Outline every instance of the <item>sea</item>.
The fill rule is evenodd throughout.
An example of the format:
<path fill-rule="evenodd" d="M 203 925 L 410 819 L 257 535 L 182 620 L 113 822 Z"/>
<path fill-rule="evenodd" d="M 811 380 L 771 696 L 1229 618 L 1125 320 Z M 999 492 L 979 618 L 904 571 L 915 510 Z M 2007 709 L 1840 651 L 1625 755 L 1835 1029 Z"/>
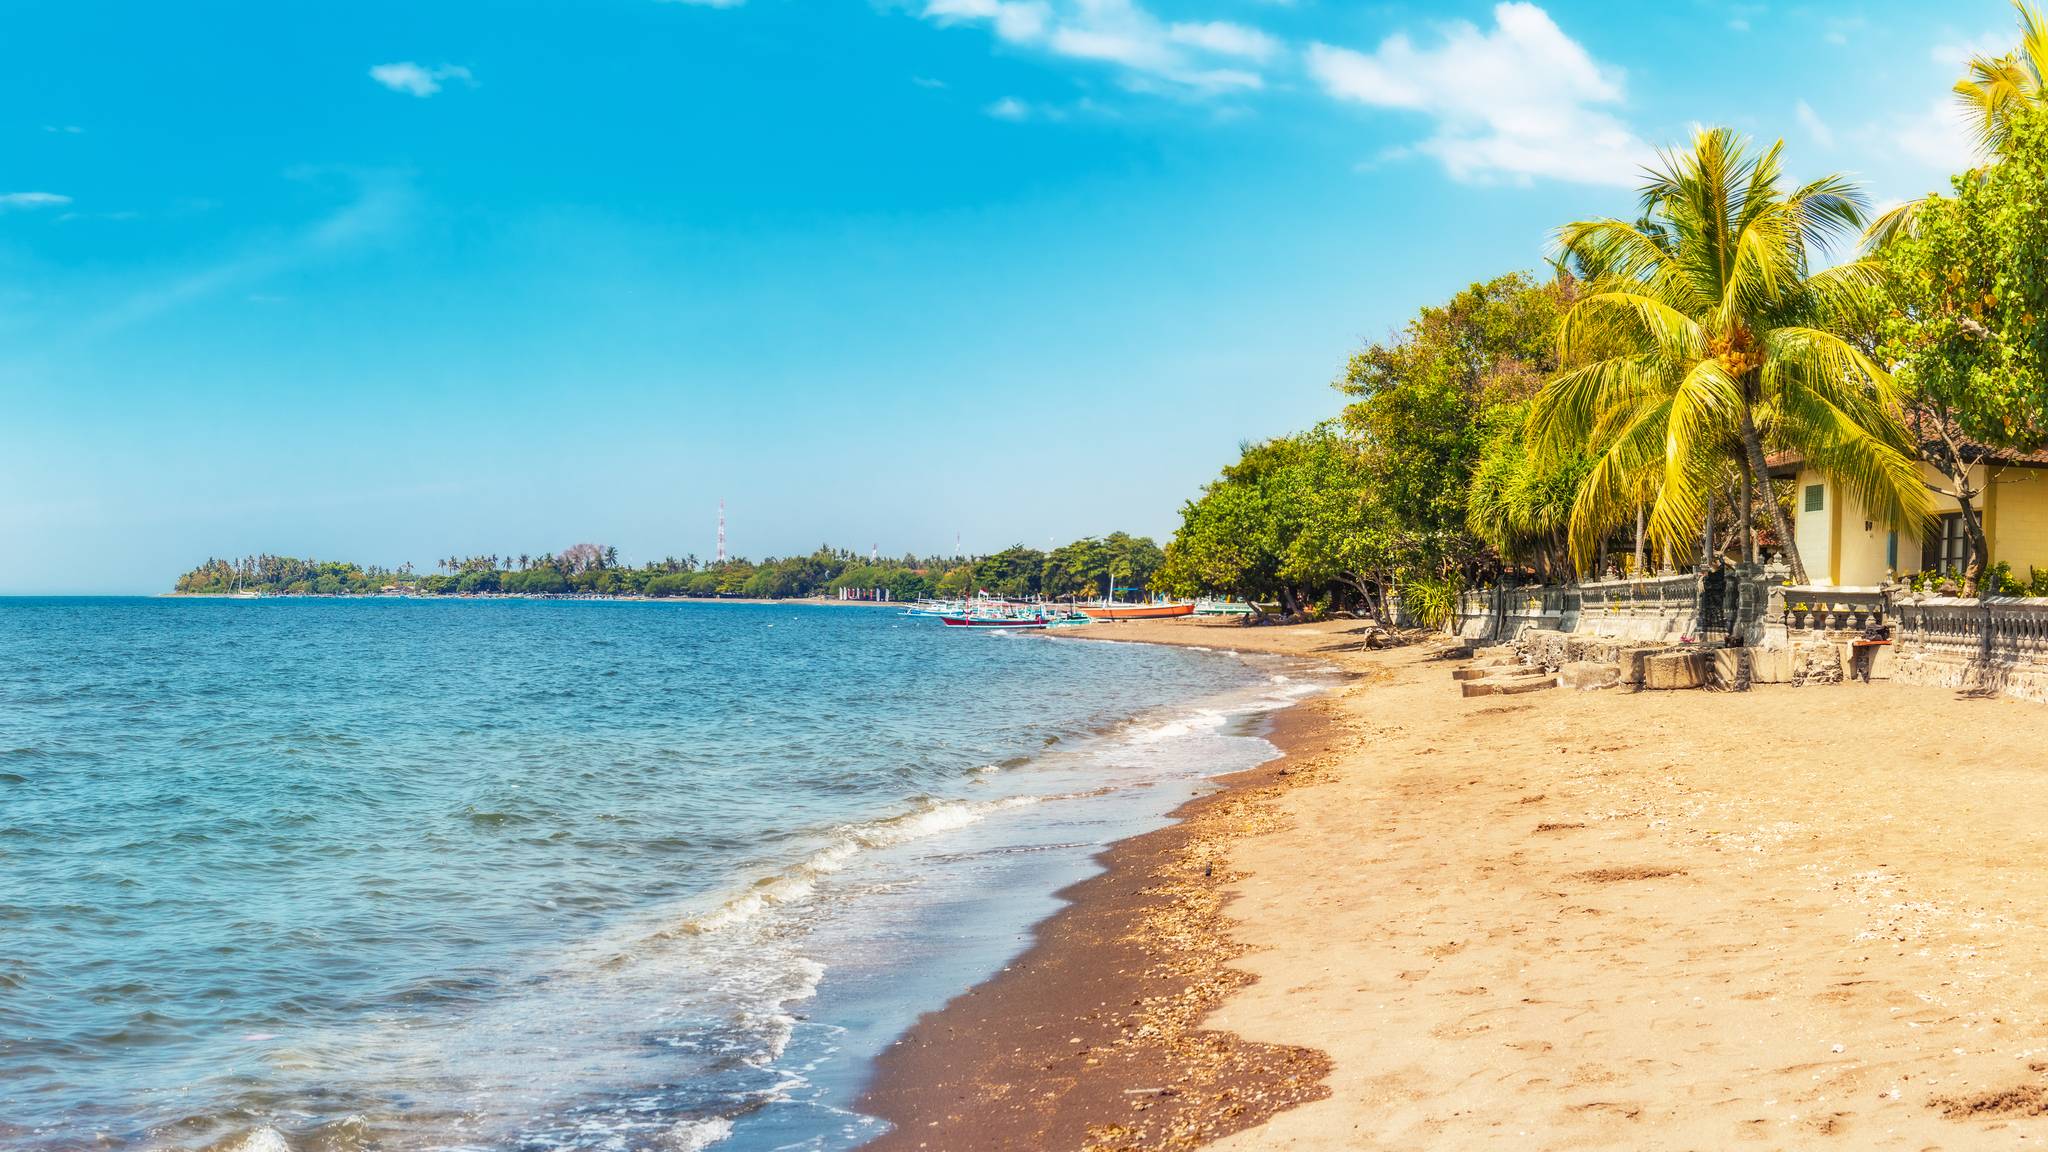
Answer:
<path fill-rule="evenodd" d="M 876 1054 L 925 1013 L 1001 969 L 1106 843 L 1158 826 L 1212 777 L 1271 759 L 1261 718 L 1321 688 L 1315 670 L 1270 658 L 1004 631 L 964 633 L 884 607 L 656 602 L 94 599 L 0 599 L 0 1146 L 14 1149 L 403 1150 L 849 1150 L 884 1130 L 856 1107 Z"/>

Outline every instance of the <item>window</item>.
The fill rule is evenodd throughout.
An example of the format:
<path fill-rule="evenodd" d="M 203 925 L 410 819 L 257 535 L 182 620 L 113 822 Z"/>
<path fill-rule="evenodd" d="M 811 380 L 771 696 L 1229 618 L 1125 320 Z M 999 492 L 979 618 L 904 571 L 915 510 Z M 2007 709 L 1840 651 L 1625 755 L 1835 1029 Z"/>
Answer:
<path fill-rule="evenodd" d="M 1895 530 L 1888 533 L 1887 538 L 1887 558 L 1886 562 L 1888 571 L 1896 573 L 1898 569 L 1898 534 Z"/>
<path fill-rule="evenodd" d="M 1923 542 L 1922 565 L 1924 570 L 1953 574 L 1960 573 L 1970 562 L 1970 544 L 1961 512 L 1940 515 Z"/>
<path fill-rule="evenodd" d="M 1817 512 L 1823 510 L 1824 494 L 1824 484 L 1813 484 L 1805 486 L 1803 508 L 1804 512 Z"/>

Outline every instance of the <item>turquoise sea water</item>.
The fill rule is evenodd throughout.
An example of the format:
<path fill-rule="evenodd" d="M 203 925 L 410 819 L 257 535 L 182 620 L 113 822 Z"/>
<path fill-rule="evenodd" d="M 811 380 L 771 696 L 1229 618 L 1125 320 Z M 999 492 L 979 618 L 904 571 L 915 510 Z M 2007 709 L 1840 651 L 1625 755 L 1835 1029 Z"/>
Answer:
<path fill-rule="evenodd" d="M 916 1017 L 1001 966 L 1103 843 L 1153 825 L 1206 777 L 1269 757 L 1256 717 L 1313 688 L 1300 669 L 1218 654 L 1009 634 L 960 634 L 880 608 L 543 602 L 179 601 L 0 599 L 0 1145 L 23 1148 L 839 1149 L 878 1131 L 852 1108 L 872 1055 Z"/>

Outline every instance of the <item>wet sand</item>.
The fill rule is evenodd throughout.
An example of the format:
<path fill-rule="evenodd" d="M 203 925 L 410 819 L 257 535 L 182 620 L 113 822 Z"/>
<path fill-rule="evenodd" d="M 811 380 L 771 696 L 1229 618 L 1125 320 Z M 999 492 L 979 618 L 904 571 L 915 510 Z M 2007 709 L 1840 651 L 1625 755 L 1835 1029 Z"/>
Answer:
<path fill-rule="evenodd" d="M 1218 813 L 1199 833 L 1168 829 L 1200 847 L 1221 884 L 1194 888 L 1216 915 L 1191 918 L 1190 970 L 1178 977 L 1202 1012 L 1178 1040 L 1241 1055 L 1190 1066 L 1169 1040 L 1129 1034 L 1123 983 L 1088 991 L 1062 973 L 1133 968 L 1111 953 L 1181 947 L 1142 907 L 1187 877 L 1186 851 L 1151 859 L 1120 845 L 1108 876 L 1085 884 L 1013 971 L 925 1020 L 885 1063 L 871 1102 L 903 1126 L 881 1148 L 1167 1148 L 1207 1140 L 1215 1149 L 1502 1148 L 2025 1148 L 2048 1135 L 2048 708 L 1896 684 L 1761 688 L 1744 694 L 1568 692 L 1464 700 L 1428 651 L 1356 652 L 1346 624 L 1261 628 L 1148 621 L 1087 630 L 1107 637 L 1320 656 L 1360 676 L 1298 712 L 1288 778 L 1243 784 L 1208 801 Z M 1159 1098 L 1154 1079 L 1198 1065 L 1199 1092 Z M 1001 1013 L 979 1007 L 1006 980 L 1020 989 Z"/>
<path fill-rule="evenodd" d="M 896 1130 L 864 1147 L 871 1152 L 920 1149 L 1186 1148 L 1258 1123 L 1279 1110 L 1326 1094 L 1327 1057 L 1294 1045 L 1252 1043 L 1202 1026 L 1202 1018 L 1251 977 L 1229 963 L 1246 949 L 1229 932 L 1222 905 L 1234 880 L 1225 852 L 1238 837 L 1271 824 L 1274 801 L 1301 780 L 1303 759 L 1327 729 L 1325 711 L 1312 701 L 1279 713 L 1268 736 L 1291 754 L 1253 770 L 1220 778 L 1220 790 L 1183 805 L 1168 828 L 1117 843 L 1100 857 L 1106 871 L 1060 893 L 1071 904 L 1037 928 L 1031 948 L 992 979 L 926 1017 L 877 1060 L 875 1079 L 860 1109 L 892 1122 Z"/>

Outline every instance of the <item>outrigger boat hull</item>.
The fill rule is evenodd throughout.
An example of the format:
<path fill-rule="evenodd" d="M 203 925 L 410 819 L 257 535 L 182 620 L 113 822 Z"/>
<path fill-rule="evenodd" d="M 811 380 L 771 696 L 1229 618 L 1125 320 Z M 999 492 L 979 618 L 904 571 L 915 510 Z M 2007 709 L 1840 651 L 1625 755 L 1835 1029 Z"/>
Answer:
<path fill-rule="evenodd" d="M 1147 604 L 1095 606 L 1078 606 L 1079 611 L 1096 620 L 1114 621 L 1179 617 L 1192 614 L 1195 610 L 1194 603 L 1177 603 L 1173 604 Z"/>
<path fill-rule="evenodd" d="M 941 617 L 942 624 L 949 627 L 1000 629 L 1041 629 L 1047 627 L 1050 621 L 1042 617 L 1012 619 L 957 617 Z"/>

